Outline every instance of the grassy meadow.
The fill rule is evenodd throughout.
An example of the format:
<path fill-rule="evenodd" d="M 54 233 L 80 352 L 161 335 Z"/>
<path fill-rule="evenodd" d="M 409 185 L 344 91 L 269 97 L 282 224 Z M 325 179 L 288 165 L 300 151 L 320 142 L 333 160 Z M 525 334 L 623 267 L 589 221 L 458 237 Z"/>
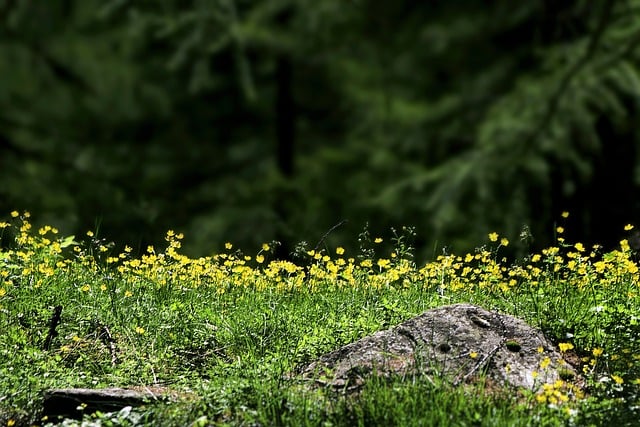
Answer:
<path fill-rule="evenodd" d="M 62 236 L 51 226 L 34 229 L 28 213 L 12 212 L 0 226 L 4 247 L 0 248 L 0 426 L 53 425 L 60 421 L 42 418 L 42 392 L 50 388 L 163 386 L 189 397 L 174 403 L 158 403 L 110 414 L 86 414 L 84 421 L 64 421 L 63 425 L 264 426 L 374 426 L 477 426 L 632 425 L 640 415 L 640 306 L 638 265 L 626 239 L 612 252 L 564 240 L 562 227 L 557 227 L 557 245 L 512 262 L 501 255 L 509 241 L 493 232 L 473 254 L 442 254 L 433 261 L 417 266 L 412 257 L 410 228 L 395 237 L 391 253 L 382 253 L 381 239 L 362 233 L 360 252 L 351 254 L 339 246 L 300 251 L 304 258 L 297 264 L 272 259 L 275 243 L 265 243 L 258 253 L 245 254 L 227 242 L 225 252 L 196 260 L 180 253 L 182 234 L 167 231 L 166 246 L 135 254 L 128 246 L 120 253 L 91 232 L 81 237 Z M 347 395 L 331 389 L 310 389 L 288 375 L 303 363 L 381 329 L 386 329 L 434 307 L 465 301 L 517 316 L 545 331 L 565 354 L 577 360 L 586 379 L 585 392 L 570 397 L 563 382 L 545 385 L 540 393 L 485 388 L 481 383 L 453 388 L 445 379 L 372 379 L 358 395 Z M 58 306 L 60 321 L 52 334 L 51 322 Z"/>

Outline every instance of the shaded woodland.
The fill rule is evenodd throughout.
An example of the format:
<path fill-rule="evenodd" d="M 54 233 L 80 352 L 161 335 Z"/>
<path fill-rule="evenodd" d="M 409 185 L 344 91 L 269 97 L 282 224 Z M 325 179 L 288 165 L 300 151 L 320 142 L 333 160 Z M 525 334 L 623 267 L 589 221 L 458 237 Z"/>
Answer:
<path fill-rule="evenodd" d="M 391 243 L 391 228 L 416 227 L 415 247 L 423 259 L 443 250 L 466 252 L 483 243 L 491 230 L 509 237 L 516 252 L 551 245 L 561 211 L 571 212 L 564 224 L 569 240 L 612 245 L 622 238 L 625 223 L 639 223 L 640 0 L 489 2 L 483 1 L 263 0 L 125 1 L 67 0 L 44 2 L 8 0 L 0 2 L 0 209 L 6 217 L 11 210 L 31 210 L 34 222 L 56 225 L 67 235 L 96 229 L 109 240 L 138 247 L 162 243 L 166 229 L 185 232 L 184 250 L 194 256 L 220 251 L 227 240 L 250 253 L 263 242 L 281 241 L 280 256 L 288 256 L 298 243 L 341 245 L 356 251 L 365 226 Z"/>

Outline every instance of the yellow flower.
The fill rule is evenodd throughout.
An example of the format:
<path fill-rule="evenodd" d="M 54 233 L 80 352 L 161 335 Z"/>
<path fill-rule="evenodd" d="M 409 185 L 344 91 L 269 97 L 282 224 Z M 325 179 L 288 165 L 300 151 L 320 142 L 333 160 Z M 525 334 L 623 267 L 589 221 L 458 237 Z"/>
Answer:
<path fill-rule="evenodd" d="M 627 239 L 624 239 L 620 241 L 621 249 L 624 252 L 628 252 L 630 249 L 630 247 Z"/>
<path fill-rule="evenodd" d="M 541 369 L 545 369 L 550 365 L 551 361 L 552 360 L 548 357 L 547 357 L 541 361 L 540 366 Z"/>
<path fill-rule="evenodd" d="M 342 247 L 337 247 L 336 250 L 336 254 L 339 255 L 343 255 L 345 251 L 346 250 Z"/>
<path fill-rule="evenodd" d="M 138 325 L 135 329 L 135 332 L 141 335 L 143 335 L 145 333 L 145 329 L 139 326 Z"/>
<path fill-rule="evenodd" d="M 582 243 L 577 243 L 574 245 L 575 249 L 579 252 L 581 252 L 585 251 L 585 249 Z"/>
<path fill-rule="evenodd" d="M 266 252 L 268 252 L 270 249 L 270 245 L 267 243 L 263 243 L 262 246 L 262 250 Z"/>
<path fill-rule="evenodd" d="M 478 357 L 478 353 L 474 351 L 475 352 L 470 352 L 469 354 L 470 358 L 475 359 Z"/>
<path fill-rule="evenodd" d="M 541 257 L 541 255 L 539 254 L 534 254 L 531 259 L 532 262 L 536 262 L 540 261 Z"/>
<path fill-rule="evenodd" d="M 603 348 L 594 348 L 592 351 L 592 353 L 594 357 L 598 357 L 602 355 L 604 350 Z"/>
<path fill-rule="evenodd" d="M 383 240 L 382 238 L 378 237 L 376 239 L 375 237 L 374 243 L 378 244 L 382 242 Z"/>
<path fill-rule="evenodd" d="M 16 421 L 13 419 L 9 419 L 7 422 L 7 427 L 11 427 L 15 425 Z"/>
<path fill-rule="evenodd" d="M 561 213 L 561 216 L 564 218 L 568 218 L 569 216 L 569 212 L 565 211 Z"/>
<path fill-rule="evenodd" d="M 264 262 L 264 256 L 262 255 L 257 255 L 256 258 L 256 262 L 260 263 L 260 264 Z"/>
<path fill-rule="evenodd" d="M 560 352 L 564 353 L 565 352 L 574 348 L 573 344 L 569 343 L 559 343 L 559 346 Z"/>
<path fill-rule="evenodd" d="M 13 211 L 10 213 L 11 217 L 15 218 L 19 216 L 19 212 L 17 211 Z"/>
<path fill-rule="evenodd" d="M 389 266 L 390 262 L 388 259 L 380 259 L 377 261 L 377 265 L 381 268 L 386 268 Z"/>
<path fill-rule="evenodd" d="M 556 231 L 558 234 L 562 234 L 564 232 L 564 228 L 560 226 L 559 225 L 556 229 Z"/>
<path fill-rule="evenodd" d="M 624 229 L 625 231 L 629 231 L 633 229 L 635 227 L 631 224 L 626 224 L 628 225 L 625 225 Z"/>
<path fill-rule="evenodd" d="M 540 347 L 537 347 L 537 351 L 538 353 L 542 353 L 544 352 L 544 348 L 542 346 L 538 346 Z"/>
<path fill-rule="evenodd" d="M 88 237 L 93 237 L 94 235 L 95 234 L 91 231 L 87 231 L 86 234 Z"/>
<path fill-rule="evenodd" d="M 225 245 L 225 249 L 230 250 L 231 250 L 233 246 L 232 243 L 228 242 L 226 242 Z"/>
<path fill-rule="evenodd" d="M 90 286 L 87 284 L 86 284 L 82 286 L 81 289 L 84 292 L 88 292 L 90 290 Z"/>
<path fill-rule="evenodd" d="M 611 375 L 611 377 L 617 385 L 618 384 L 623 384 L 624 382 L 623 378 L 619 376 L 615 375 Z"/>
<path fill-rule="evenodd" d="M 495 242 L 497 241 L 499 236 L 498 233 L 494 232 L 493 232 L 488 235 L 488 236 L 491 242 Z"/>
<path fill-rule="evenodd" d="M 128 291 L 125 291 L 124 295 L 125 297 L 129 297 L 133 296 L 133 294 L 130 290 L 126 290 Z"/>
<path fill-rule="evenodd" d="M 502 246 L 506 246 L 505 247 L 509 245 L 509 241 L 508 239 L 503 237 L 500 242 L 501 247 Z"/>

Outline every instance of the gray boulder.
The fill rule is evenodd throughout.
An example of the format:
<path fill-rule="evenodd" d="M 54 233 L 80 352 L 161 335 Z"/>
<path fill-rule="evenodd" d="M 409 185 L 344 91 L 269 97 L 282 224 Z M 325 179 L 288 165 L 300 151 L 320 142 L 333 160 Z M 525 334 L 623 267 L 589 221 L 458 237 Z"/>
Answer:
<path fill-rule="evenodd" d="M 577 384 L 580 378 L 574 367 L 567 363 L 554 344 L 545 337 L 543 333 L 515 317 L 485 310 L 478 306 L 467 304 L 456 304 L 430 310 L 391 329 L 378 332 L 322 356 L 316 361 L 301 368 L 299 372 L 303 378 L 317 385 L 326 385 L 349 390 L 359 389 L 369 375 L 389 376 L 409 376 L 420 375 L 428 378 L 438 376 L 448 379 L 455 385 L 473 380 L 482 374 L 501 385 L 519 387 L 535 391 L 545 383 L 553 383 L 559 379 Z"/>

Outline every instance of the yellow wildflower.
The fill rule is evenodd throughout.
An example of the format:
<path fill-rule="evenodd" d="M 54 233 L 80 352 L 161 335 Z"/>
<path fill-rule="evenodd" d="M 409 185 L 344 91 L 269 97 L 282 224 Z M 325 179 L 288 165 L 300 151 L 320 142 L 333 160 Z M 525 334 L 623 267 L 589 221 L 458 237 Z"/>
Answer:
<path fill-rule="evenodd" d="M 565 352 L 574 348 L 573 344 L 569 343 L 559 343 L 559 346 L 560 352 L 564 353 Z"/>
<path fill-rule="evenodd" d="M 550 365 L 551 361 L 552 360 L 548 357 L 547 357 L 541 361 L 540 366 L 541 369 L 545 369 Z"/>
<path fill-rule="evenodd" d="M 494 232 L 493 232 L 488 235 L 488 236 L 491 242 L 495 242 L 497 241 L 499 236 L 498 233 Z"/>
<path fill-rule="evenodd" d="M 386 268 L 390 265 L 390 261 L 387 259 L 380 259 L 377 261 L 377 265 L 381 268 Z"/>
<path fill-rule="evenodd" d="M 624 239 L 620 241 L 621 249 L 624 252 L 628 252 L 630 249 L 629 243 L 627 239 Z"/>
<path fill-rule="evenodd" d="M 629 231 L 633 229 L 635 227 L 631 224 L 626 224 L 628 225 L 625 225 L 624 229 L 625 231 Z"/>

